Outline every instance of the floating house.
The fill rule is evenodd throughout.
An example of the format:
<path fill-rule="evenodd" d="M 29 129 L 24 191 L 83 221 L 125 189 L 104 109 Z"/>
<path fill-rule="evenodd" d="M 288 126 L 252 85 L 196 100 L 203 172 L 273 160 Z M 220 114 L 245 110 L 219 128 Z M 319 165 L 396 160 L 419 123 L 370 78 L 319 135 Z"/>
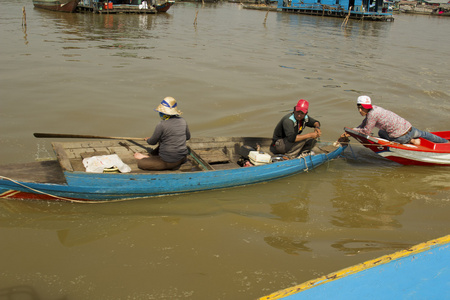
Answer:
<path fill-rule="evenodd" d="M 393 21 L 393 11 L 391 6 L 383 0 L 278 0 L 277 7 L 278 11 L 290 12 L 295 13 L 313 15 L 335 17 L 340 17 L 344 18 L 348 16 L 349 18 L 379 21 Z"/>

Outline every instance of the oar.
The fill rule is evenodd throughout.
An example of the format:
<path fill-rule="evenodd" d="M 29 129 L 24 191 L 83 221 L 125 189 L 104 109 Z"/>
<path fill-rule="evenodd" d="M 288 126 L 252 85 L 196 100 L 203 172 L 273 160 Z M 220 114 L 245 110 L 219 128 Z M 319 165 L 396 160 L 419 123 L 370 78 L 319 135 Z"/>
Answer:
<path fill-rule="evenodd" d="M 73 138 L 94 139 L 107 139 L 128 140 L 138 140 L 143 141 L 147 140 L 145 138 L 127 137 L 122 137 L 102 136 L 88 135 L 68 134 L 48 133 L 34 133 L 35 138 Z"/>

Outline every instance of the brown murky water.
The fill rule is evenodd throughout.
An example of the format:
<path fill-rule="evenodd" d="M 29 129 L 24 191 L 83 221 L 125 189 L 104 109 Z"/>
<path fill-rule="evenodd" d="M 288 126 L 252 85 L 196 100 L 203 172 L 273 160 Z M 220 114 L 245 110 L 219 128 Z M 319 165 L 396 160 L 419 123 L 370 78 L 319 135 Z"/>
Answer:
<path fill-rule="evenodd" d="M 209 4 L 178 3 L 165 15 L 110 15 L 64 14 L 35 10 L 29 0 L 3 0 L 0 4 L 0 100 L 0 164 L 53 157 L 50 141 L 33 138 L 32 132 L 46 132 L 147 137 L 159 120 L 153 110 L 162 98 L 170 95 L 177 99 L 194 136 L 270 136 L 277 121 L 302 97 L 311 102 L 310 114 L 322 122 L 323 141 L 335 141 L 345 126 L 356 126 L 362 120 L 355 108 L 356 96 L 367 93 L 379 105 L 397 112 L 419 128 L 429 130 L 448 130 L 450 126 L 450 40 L 443 34 L 450 24 L 450 18 L 398 15 L 394 23 L 350 22 L 347 28 L 341 28 L 342 20 L 270 12 L 264 26 L 265 12 L 244 10 L 236 4 Z M 232 189 L 108 204 L 88 205 L 61 203 L 0 201 L 0 296 L 18 287 L 40 299 L 253 299 L 283 288 L 449 233 L 450 191 L 450 168 L 406 167 L 384 160 L 353 142 L 344 158 L 303 174 L 269 183 Z M 23 31 L 21 23 L 23 5 L 27 12 L 27 29 Z M 197 26 L 192 24 L 198 10 Z"/>

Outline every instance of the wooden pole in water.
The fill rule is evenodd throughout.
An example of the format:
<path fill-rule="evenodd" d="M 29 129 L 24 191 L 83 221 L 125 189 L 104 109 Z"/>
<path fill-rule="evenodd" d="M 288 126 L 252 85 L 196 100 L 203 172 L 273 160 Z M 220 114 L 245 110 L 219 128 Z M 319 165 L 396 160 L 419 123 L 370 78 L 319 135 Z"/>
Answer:
<path fill-rule="evenodd" d="M 192 24 L 197 25 L 197 17 L 199 12 L 197 9 L 196 15 L 194 21 L 194 23 Z"/>
<path fill-rule="evenodd" d="M 345 18 L 342 24 L 341 23 L 341 27 L 346 27 L 347 24 L 351 13 L 352 6 L 349 7 L 349 12 L 347 16 Z"/>
<path fill-rule="evenodd" d="M 263 23 L 265 26 L 266 23 L 266 19 L 267 21 L 268 14 L 270 10 L 270 8 L 269 8 L 266 13 L 266 15 Z"/>
<path fill-rule="evenodd" d="M 23 13 L 22 22 L 22 26 L 25 27 L 27 26 L 26 19 L 26 12 L 25 7 L 24 5 L 22 9 Z"/>

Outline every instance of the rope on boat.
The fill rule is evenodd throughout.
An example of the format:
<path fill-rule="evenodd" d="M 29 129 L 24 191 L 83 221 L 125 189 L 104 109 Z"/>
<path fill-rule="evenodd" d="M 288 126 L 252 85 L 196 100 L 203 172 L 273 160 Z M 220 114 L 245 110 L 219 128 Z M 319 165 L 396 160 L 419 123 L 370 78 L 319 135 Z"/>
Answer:
<path fill-rule="evenodd" d="M 97 203 L 114 202 L 125 201 L 126 199 L 106 200 L 94 200 L 96 201 L 88 200 L 79 200 L 62 197 L 50 194 L 33 188 L 19 182 L 13 179 L 3 176 L 0 175 L 0 178 L 6 180 L 10 181 L 18 185 L 28 189 L 34 192 L 52 197 L 58 200 L 62 200 L 77 203 Z"/>
<path fill-rule="evenodd" d="M 308 172 L 309 170 L 307 163 L 306 158 L 305 156 L 302 156 L 299 158 L 304 159 L 306 169 L 305 167 L 304 171 Z"/>
<path fill-rule="evenodd" d="M 314 164 L 312 158 L 311 152 L 309 152 L 309 156 L 312 166 L 313 170 L 314 168 Z"/>

